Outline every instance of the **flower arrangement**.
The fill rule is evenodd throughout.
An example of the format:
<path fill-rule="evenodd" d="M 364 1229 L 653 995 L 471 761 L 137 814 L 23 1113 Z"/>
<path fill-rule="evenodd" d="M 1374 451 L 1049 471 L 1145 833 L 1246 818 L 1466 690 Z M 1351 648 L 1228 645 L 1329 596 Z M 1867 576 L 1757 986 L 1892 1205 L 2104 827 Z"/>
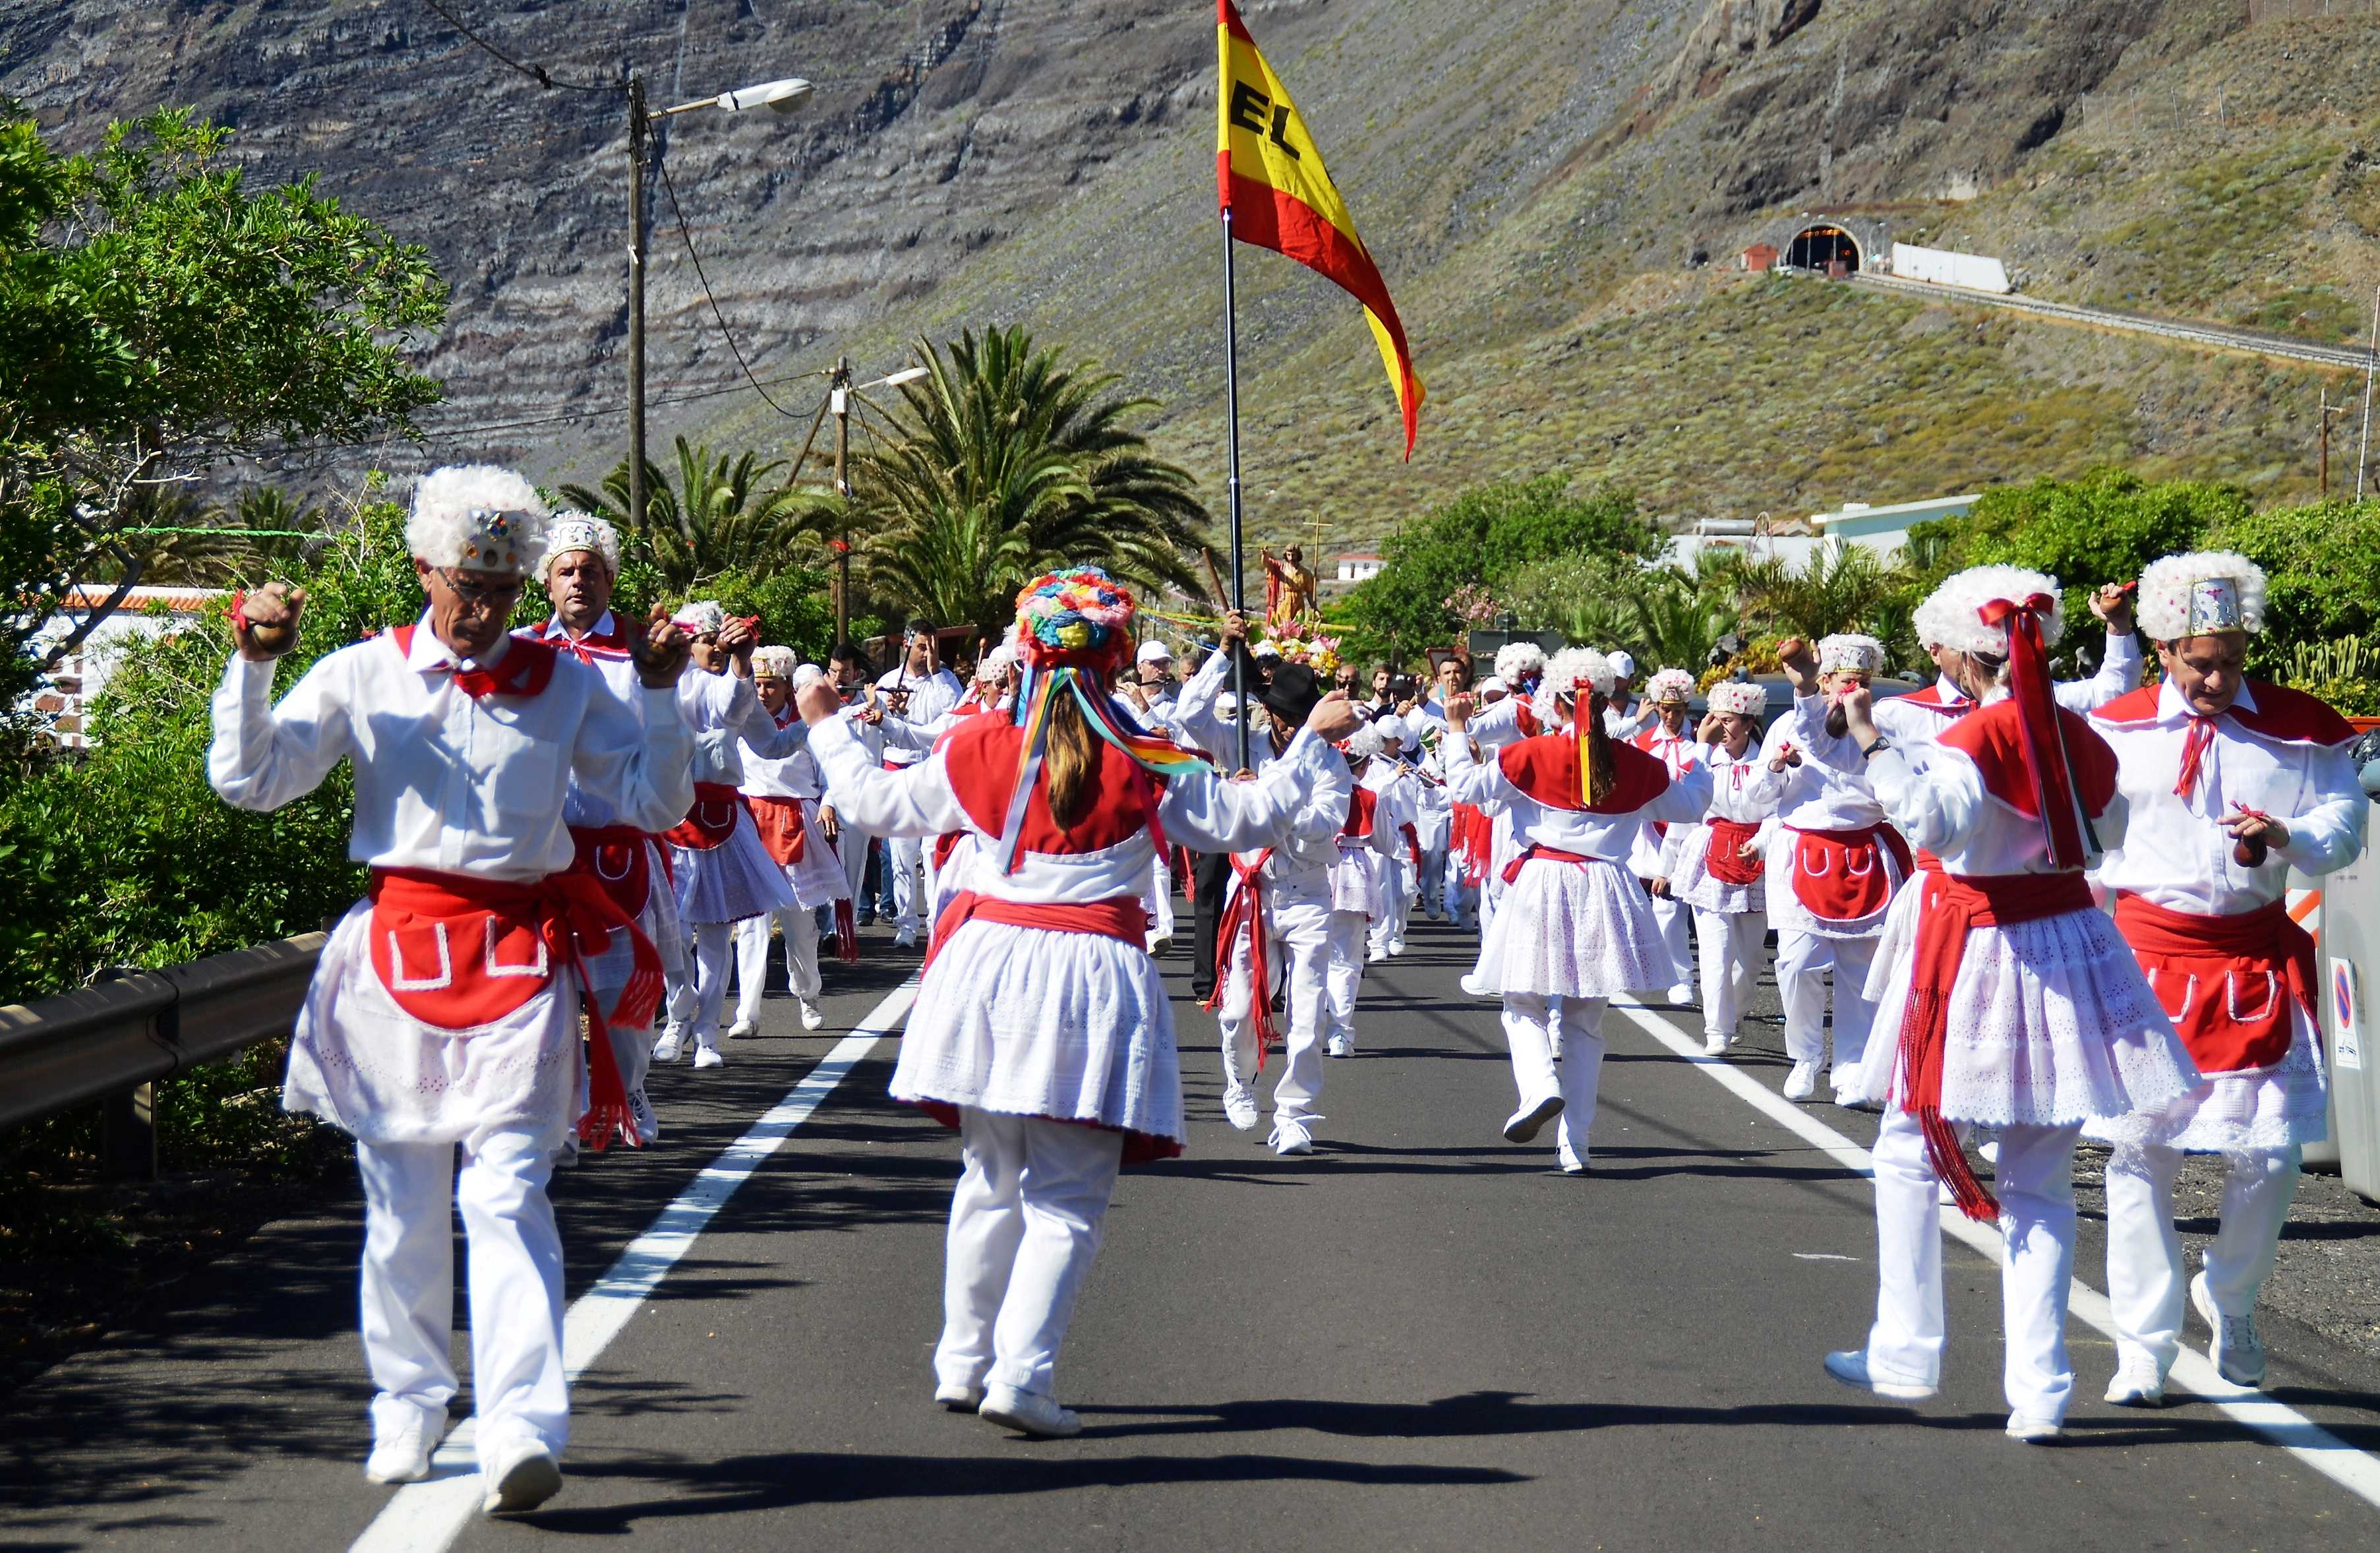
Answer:
<path fill-rule="evenodd" d="M 1325 679 L 1336 674 L 1342 662 L 1340 653 L 1342 637 L 1318 632 L 1310 635 L 1303 634 L 1297 626 L 1283 627 L 1269 639 L 1285 661 L 1305 665 Z"/>
<path fill-rule="evenodd" d="M 1042 575 L 1027 584 L 1017 595 L 1017 618 L 1027 661 L 1040 665 L 1059 654 L 1092 654 L 1118 662 L 1130 649 L 1129 629 L 1135 610 L 1134 596 L 1099 568 L 1085 567 Z"/>
<path fill-rule="evenodd" d="M 1468 628 L 1490 628 L 1505 611 L 1505 606 L 1482 586 L 1466 583 L 1459 587 L 1442 602 L 1442 607 Z"/>

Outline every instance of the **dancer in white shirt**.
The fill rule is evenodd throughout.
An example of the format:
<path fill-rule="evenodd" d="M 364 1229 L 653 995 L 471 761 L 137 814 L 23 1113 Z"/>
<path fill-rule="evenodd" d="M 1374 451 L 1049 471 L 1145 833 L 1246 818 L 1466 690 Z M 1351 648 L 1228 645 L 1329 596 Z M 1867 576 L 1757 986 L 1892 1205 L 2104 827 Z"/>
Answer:
<path fill-rule="evenodd" d="M 542 555 L 546 508 L 528 482 L 510 471 L 472 465 L 435 471 L 419 483 L 405 536 L 429 604 L 420 619 L 325 654 L 273 705 L 274 656 L 294 640 L 304 594 L 272 584 L 235 606 L 236 652 L 213 701 L 210 782 L 235 807 L 271 812 L 313 790 L 344 758 L 354 772 L 352 860 L 371 869 L 370 893 L 330 934 L 292 1037 L 284 1107 L 319 1116 L 355 1137 L 366 1212 L 360 1304 L 374 1445 L 364 1471 L 377 1484 L 424 1479 L 458 1385 L 451 1357 L 455 1209 L 466 1230 L 477 1450 L 490 1514 L 529 1510 L 557 1491 L 569 1416 L 563 1348 L 563 1254 L 547 1191 L 553 1155 L 575 1121 L 594 1147 L 633 1122 L 604 1027 L 646 1023 L 662 989 L 652 946 L 590 875 L 571 871 L 576 850 L 565 816 L 574 788 L 640 832 L 665 829 L 688 805 L 690 740 L 674 703 L 686 644 L 665 623 L 633 638 L 643 715 L 617 698 L 603 675 L 568 652 L 504 633 L 526 572 Z M 622 952 L 634 966 L 609 1007 L 591 997 L 589 960 Z M 582 1011 L 597 1037 L 581 1041 Z"/>
<path fill-rule="evenodd" d="M 794 904 L 739 921 L 735 927 L 739 989 L 735 1021 L 726 1033 L 732 1040 L 758 1033 L 773 921 L 784 941 L 788 984 L 805 1030 L 823 1027 L 817 911 L 832 906 L 836 918 L 836 944 L 845 960 L 856 960 L 856 928 L 844 869 L 817 820 L 824 781 L 806 746 L 780 759 L 754 753 L 747 761 L 743 792 L 759 840 L 783 873 Z M 790 699 L 803 685 L 825 679 L 818 665 L 798 664 L 791 648 L 763 645 L 753 653 L 754 687 L 761 707 L 782 729 L 797 722 Z"/>
<path fill-rule="evenodd" d="M 1368 960 L 1378 961 L 1404 954 L 1406 922 L 1420 891 L 1422 798 L 1420 777 L 1402 757 L 1408 726 L 1403 718 L 1391 715 L 1372 722 L 1380 748 L 1360 780 L 1376 794 L 1381 837 L 1376 850 L 1383 895 L 1383 912 L 1371 920 L 1367 934 Z"/>
<path fill-rule="evenodd" d="M 1356 1053 L 1354 1018 L 1366 965 L 1367 932 L 1390 911 L 1391 867 L 1400 811 L 1369 778 L 1383 761 L 1379 747 L 1383 723 L 1375 720 L 1357 728 L 1340 747 L 1354 777 L 1345 817 L 1337 836 L 1338 857 L 1330 866 L 1330 907 L 1325 1008 L 1326 1051 L 1331 1058 L 1351 1058 Z"/>
<path fill-rule="evenodd" d="M 941 663 L 937 632 L 930 620 L 911 619 L 904 634 L 902 662 L 877 679 L 877 690 L 886 702 L 885 717 L 920 728 L 935 723 L 958 704 L 965 691 L 954 674 Z M 879 902 L 889 900 L 896 916 L 895 948 L 913 948 L 931 926 L 928 919 L 936 893 L 931 850 L 919 838 L 883 838 L 883 864 L 886 879 Z M 902 770 L 923 757 L 915 745 L 888 740 L 882 756 L 886 769 Z"/>
<path fill-rule="evenodd" d="M 1643 704 L 1649 716 L 1630 742 L 1663 762 L 1674 777 L 1694 767 L 1701 758 L 1697 740 L 1685 723 L 1695 687 L 1694 677 L 1682 669 L 1666 668 L 1657 671 L 1646 683 Z M 1682 969 L 1694 963 L 1688 937 L 1689 909 L 1664 890 L 1651 891 L 1653 915 L 1676 963 Z M 1662 846 L 1670 826 L 1658 823 L 1645 825 L 1639 833 L 1628 861 L 1630 871 L 1648 887 L 1667 872 L 1662 862 Z M 1671 1005 L 1691 1005 L 1694 1000 L 1693 988 L 1682 979 L 1662 994 Z"/>
<path fill-rule="evenodd" d="M 1757 740 L 1767 691 L 1757 684 L 1724 680 L 1710 687 L 1706 717 L 1698 732 L 1695 762 L 1713 775 L 1711 807 L 1698 825 L 1668 826 L 1654 890 L 1693 911 L 1696 933 L 1706 1054 L 1719 1056 L 1738 1038 L 1742 1013 L 1756 985 L 1767 928 L 1763 873 L 1765 850 L 1779 794 L 1785 789 L 1785 765 L 1763 758 Z"/>
<path fill-rule="evenodd" d="M 1590 1163 L 1589 1135 L 1604 1046 L 1598 1029 L 1609 998 L 1621 992 L 1669 985 L 1684 974 L 1658 932 L 1647 898 L 1623 863 L 1640 826 L 1647 821 L 1692 822 L 1709 807 L 1712 780 L 1699 765 L 1673 778 L 1661 762 L 1611 737 L 1603 727 L 1613 675 L 1602 654 L 1569 648 L 1550 659 L 1535 699 L 1533 723 L 1555 730 L 1512 742 L 1484 764 L 1475 761 L 1464 739 L 1469 711 L 1459 699 L 1450 709 L 1449 787 L 1459 801 L 1506 804 L 1516 851 L 1505 872 L 1509 893 L 1486 934 L 1476 976 L 1500 996 L 1520 1104 L 1502 1129 L 1511 1143 L 1531 1143 L 1548 1121 L 1560 1118 L 1557 1157 L 1565 1173 L 1582 1173 Z"/>
<path fill-rule="evenodd" d="M 2030 1442 L 2057 1437 L 2073 1383 L 2063 1336 L 2073 1248 L 2072 1153 L 2083 1122 L 2165 1106 L 2200 1082 L 2189 1057 L 2083 875 L 2098 840 L 2121 841 L 2128 820 L 2113 752 L 2081 715 L 2056 705 L 2045 655 L 2061 628 L 2056 580 L 2013 567 L 1984 567 L 1958 574 L 1947 587 L 1967 626 L 1943 639 L 1962 653 L 1961 686 L 1980 706 L 1944 733 L 1921 771 L 1875 728 L 1864 686 L 1841 697 L 1852 758 L 1862 761 L 1894 824 L 1940 858 L 1941 871 L 1922 874 L 1920 909 L 1900 918 L 1871 984 L 1888 1038 L 1869 1043 L 1861 1087 L 1887 1101 L 1874 1156 L 1880 1287 L 1866 1345 L 1827 1356 L 1827 1371 L 1844 1383 L 1900 1399 L 1929 1397 L 1938 1384 L 1944 1332 L 1938 1185 L 1973 1219 L 1998 1221 L 2008 1247 L 2002 1271 L 2008 1435 Z M 1960 1124 L 1998 1128 L 1997 1199 L 1975 1180 L 1959 1143 Z"/>
<path fill-rule="evenodd" d="M 1055 1400 L 1054 1370 L 1075 1298 L 1100 1243 L 1105 1214 L 1122 1162 L 1178 1155 L 1185 1132 L 1169 997 L 1142 942 L 1141 885 L 1160 834 L 1221 851 L 1283 840 L 1309 801 L 1303 788 L 1347 793 L 1344 764 L 1326 741 L 1351 732 L 1356 718 L 1342 698 L 1328 697 L 1254 783 L 1231 784 L 1161 740 L 1131 732 L 1111 715 L 1109 680 L 1130 659 L 1133 599 L 1100 571 L 1087 567 L 1037 580 L 1018 598 L 1027 676 L 1016 716 L 973 717 L 928 759 L 899 774 L 878 769 L 838 722 L 832 695 L 813 686 L 800 702 L 836 803 L 877 834 L 922 838 L 965 827 L 983 847 L 965 891 L 941 916 L 903 1044 L 892 1094 L 959 1129 L 964 1169 L 952 1204 L 944 1288 L 945 1322 L 935 1357 L 938 1401 L 1033 1436 L 1072 1436 L 1081 1421 Z"/>
<path fill-rule="evenodd" d="M 759 643 L 753 620 L 728 618 L 714 601 L 695 601 L 679 609 L 674 620 L 690 636 L 693 669 L 679 681 L 679 711 L 695 735 L 693 804 L 684 820 L 669 833 L 679 913 L 695 938 L 694 975 L 672 987 L 667 1025 L 654 1050 L 654 1061 L 674 1062 L 691 1040 L 693 1067 L 701 1070 L 724 1065 L 718 1044 L 735 923 L 793 906 L 783 872 L 763 845 L 743 792 L 745 747 L 766 758 L 783 759 L 804 747 L 808 735 L 798 723 L 782 727 L 760 706 L 751 675 L 750 655 Z"/>
<path fill-rule="evenodd" d="M 2263 1384 L 2265 1358 L 2252 1315 L 2300 1177 L 2302 1145 L 2326 1136 L 2326 1094 L 2314 1001 L 2321 996 L 2313 938 L 2287 914 L 2289 869 L 2318 877 L 2360 855 L 2368 807 L 2349 747 L 2357 735 L 2329 706 L 2299 691 L 2243 677 L 2248 638 L 2264 628 L 2265 575 L 2236 553 L 2197 553 L 2162 558 L 2142 575 L 2138 610 L 2165 670 L 2165 679 L 2099 708 L 2093 723 L 2114 750 L 2131 823 L 2100 872 L 2122 933 L 2207 1082 L 2171 1105 L 2095 1129 L 2114 1144 L 2107 1168 L 2107 1288 L 2118 1327 L 2118 1369 L 2106 1399 L 2123 1405 L 2157 1406 L 2181 1339 L 2185 1261 L 2174 1217 L 2174 1187 L 2184 1152 L 2221 1153 L 2227 1161 L 2219 1225 L 2188 1291 L 2214 1335 L 2209 1355 L 2225 1379 L 2248 1388 Z"/>

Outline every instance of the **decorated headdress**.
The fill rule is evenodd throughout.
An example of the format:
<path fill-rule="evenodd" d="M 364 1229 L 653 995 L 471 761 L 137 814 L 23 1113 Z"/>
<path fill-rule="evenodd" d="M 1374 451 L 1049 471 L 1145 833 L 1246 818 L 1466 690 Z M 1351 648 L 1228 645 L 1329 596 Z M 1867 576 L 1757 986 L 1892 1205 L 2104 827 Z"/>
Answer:
<path fill-rule="evenodd" d="M 1132 658 L 1134 596 L 1099 567 L 1082 567 L 1047 574 L 1027 584 L 1017 595 L 1015 639 L 1025 671 L 1013 713 L 1024 731 L 1016 777 L 995 849 L 1002 874 L 1015 869 L 1024 816 L 1045 759 L 1051 709 L 1059 696 L 1070 696 L 1095 736 L 1129 757 L 1135 764 L 1143 809 L 1160 856 L 1167 850 L 1158 813 L 1159 779 L 1205 768 L 1197 756 L 1122 720 L 1104 680 Z"/>
<path fill-rule="evenodd" d="M 1507 686 L 1516 685 L 1524 679 L 1542 673 L 1548 662 L 1543 648 L 1534 642 L 1517 641 L 1509 642 L 1498 650 L 1493 664 L 1494 677 L 1504 681 Z"/>
<path fill-rule="evenodd" d="M 1820 674 L 1846 671 L 1878 672 L 1884 667 L 1885 656 L 1881 643 L 1875 637 L 1855 633 L 1839 633 L 1823 638 L 1816 645 Z"/>
<path fill-rule="evenodd" d="M 1727 680 L 1715 683 L 1706 694 L 1710 712 L 1757 718 L 1765 715 L 1767 700 L 1766 688 L 1750 681 Z"/>
<path fill-rule="evenodd" d="M 1689 703 L 1692 699 L 1696 686 L 1695 677 L 1684 670 L 1676 668 L 1664 668 L 1654 674 L 1647 681 L 1645 690 L 1645 698 L 1655 704 Z"/>
<path fill-rule="evenodd" d="M 2200 552 L 2166 556 L 2151 564 L 2141 575 L 2135 608 L 2139 625 L 2154 642 L 2168 642 L 2200 634 L 2236 630 L 2252 634 L 2264 630 L 2267 580 L 2262 569 L 2244 556 L 2229 552 Z"/>
<path fill-rule="evenodd" d="M 753 651 L 751 662 L 755 679 L 792 680 L 798 656 L 791 648 L 776 645 L 763 645 Z"/>
<path fill-rule="evenodd" d="M 436 469 L 418 481 L 405 534 L 410 554 L 432 566 L 520 575 L 542 556 L 548 508 L 532 485 L 516 472 L 493 465 L 465 465 Z"/>
<path fill-rule="evenodd" d="M 1381 730 L 1376 723 L 1363 722 L 1337 747 L 1351 765 L 1375 757 L 1379 754 L 1381 747 Z"/>
<path fill-rule="evenodd" d="M 974 675 L 977 683 L 991 683 L 1017 666 L 1016 653 L 1007 642 L 1003 641 L 986 651 L 978 664 Z"/>
<path fill-rule="evenodd" d="M 547 528 L 543 553 L 536 566 L 540 581 L 550 586 L 551 569 L 561 557 L 573 552 L 587 552 L 598 555 L 616 579 L 620 562 L 620 547 L 616 530 L 607 520 L 571 509 L 553 516 Z"/>
<path fill-rule="evenodd" d="M 1608 795 L 1617 780 L 1609 737 L 1591 705 L 1592 696 L 1610 697 L 1617 680 L 1609 657 L 1592 648 L 1570 647 L 1557 653 L 1546 664 L 1544 675 L 1533 697 L 1532 708 L 1540 723 L 1549 729 L 1560 724 L 1559 701 L 1570 700 L 1574 707 L 1572 735 L 1577 740 L 1582 805 L 1590 805 Z"/>
<path fill-rule="evenodd" d="M 1979 611 L 1991 600 L 2019 600 L 2042 595 L 2054 601 L 2047 612 L 2037 618 L 2044 645 L 2054 645 L 2062 634 L 2064 621 L 2057 578 L 2041 572 L 2010 566 L 1998 565 L 1968 569 L 1945 579 L 1914 612 L 1914 624 L 1922 642 L 1958 652 L 2004 657 L 2009 654 L 2006 621 L 1985 624 Z"/>
<path fill-rule="evenodd" d="M 725 618 L 722 606 L 715 601 L 690 601 L 681 605 L 674 614 L 672 622 L 691 636 L 716 634 L 723 629 Z"/>

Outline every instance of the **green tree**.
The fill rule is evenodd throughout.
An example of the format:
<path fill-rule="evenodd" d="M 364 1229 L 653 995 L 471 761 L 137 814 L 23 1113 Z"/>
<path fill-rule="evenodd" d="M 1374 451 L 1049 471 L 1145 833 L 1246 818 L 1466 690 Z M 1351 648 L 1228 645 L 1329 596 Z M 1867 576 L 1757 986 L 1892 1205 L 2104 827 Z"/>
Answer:
<path fill-rule="evenodd" d="M 1155 402 L 1114 394 L 1116 375 L 1064 360 L 1057 349 L 1038 349 L 1021 326 L 963 335 L 941 348 L 920 338 L 914 349 L 928 375 L 901 388 L 902 404 L 885 416 L 891 430 L 853 461 L 853 518 L 867 532 L 865 569 L 868 585 L 881 605 L 995 631 L 1009 620 L 1016 590 L 1037 574 L 1058 566 L 1093 562 L 1142 587 L 1200 592 L 1190 560 L 1207 519 L 1189 472 L 1156 456 L 1133 422 Z"/>
<path fill-rule="evenodd" d="M 150 495 L 220 461 L 277 445 L 415 434 L 414 414 L 440 397 L 435 381 L 405 367 L 405 350 L 443 322 L 446 293 L 420 247 L 404 244 L 315 191 L 311 179 L 252 191 L 225 149 L 231 133 L 176 109 L 110 127 L 96 155 L 58 157 L 22 108 L 8 104 L 0 128 L 0 575 L 10 606 L 0 614 L 0 703 L 9 703 L 43 665 L 24 649 L 69 581 L 110 567 L 118 586 L 47 658 L 69 653 L 141 578 L 144 564 L 121 533 L 154 508 Z"/>
<path fill-rule="evenodd" d="M 824 526 L 833 509 L 827 499 L 769 478 L 786 466 L 784 460 L 765 460 L 751 449 L 735 456 L 675 437 L 677 470 L 674 481 L 653 463 L 647 464 L 647 520 L 643 548 L 669 588 L 685 594 L 703 591 L 711 579 L 734 570 L 759 579 L 822 554 Z M 628 535 L 628 466 L 624 458 L 596 489 L 575 483 L 563 485 L 560 494 L 565 503 L 606 519 Z"/>

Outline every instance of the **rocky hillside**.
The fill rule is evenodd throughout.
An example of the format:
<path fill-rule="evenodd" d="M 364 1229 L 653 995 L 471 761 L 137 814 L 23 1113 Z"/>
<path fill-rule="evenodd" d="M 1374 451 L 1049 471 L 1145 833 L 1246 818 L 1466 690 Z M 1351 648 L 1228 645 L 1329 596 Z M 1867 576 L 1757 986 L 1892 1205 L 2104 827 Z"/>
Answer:
<path fill-rule="evenodd" d="M 1259 533 L 1328 521 L 1327 547 L 1368 537 L 1463 483 L 1559 468 L 1626 482 L 1675 520 L 1906 498 L 2117 459 L 2294 494 L 2310 486 L 2315 374 L 1733 269 L 1735 253 L 1808 211 L 1856 212 L 1909 237 L 2002 255 L 2041 293 L 2349 337 L 2380 272 L 2380 18 L 2270 0 L 1251 0 L 1243 12 L 1307 115 L 1403 312 L 1431 396 L 1414 462 L 1397 460 L 1391 400 L 1353 305 L 1272 256 L 1243 251 L 1241 272 L 1250 514 Z M 868 373 L 896 366 L 910 337 L 1014 320 L 1099 357 L 1160 401 L 1164 446 L 1220 487 L 1220 246 L 1212 199 L 1212 9 L 1198 0 L 453 0 L 503 51 L 579 82 L 642 69 L 663 102 L 788 73 L 820 83 L 808 110 L 788 120 L 688 114 L 667 128 L 665 159 L 728 325 L 763 379 L 815 370 L 844 349 Z M 456 287 L 452 322 L 430 362 L 450 385 L 435 454 L 488 452 L 583 479 L 618 456 L 625 146 L 617 92 L 546 90 L 473 48 L 420 0 L 78 0 L 10 6 L 0 23 L 0 83 L 74 143 L 158 103 L 191 103 L 234 125 L 263 176 L 320 169 L 324 187 L 431 249 Z M 738 378 L 657 188 L 651 377 L 659 397 L 723 386 Z M 803 380 L 772 390 L 789 419 L 748 391 L 664 406 L 654 426 L 775 446 L 799 435 L 818 389 Z M 420 456 L 399 448 L 342 454 L 402 471 Z"/>

